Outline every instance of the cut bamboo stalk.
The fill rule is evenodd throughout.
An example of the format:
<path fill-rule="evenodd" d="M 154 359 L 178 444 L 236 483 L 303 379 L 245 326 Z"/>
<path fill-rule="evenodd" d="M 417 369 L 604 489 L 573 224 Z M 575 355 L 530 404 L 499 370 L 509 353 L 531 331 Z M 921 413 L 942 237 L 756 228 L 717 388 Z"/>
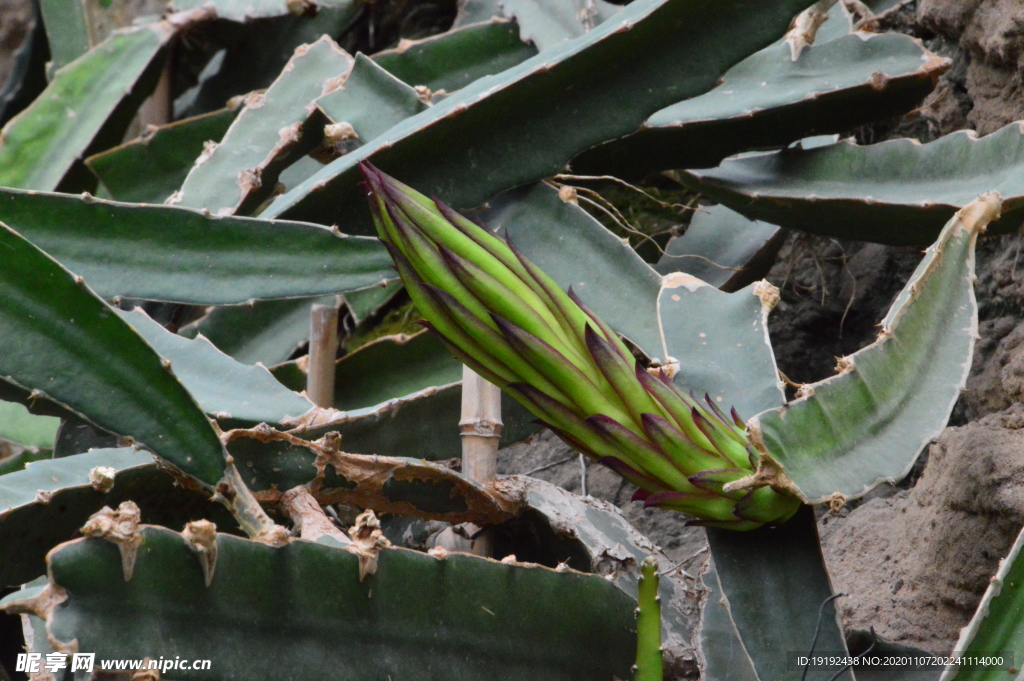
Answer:
<path fill-rule="evenodd" d="M 583 454 L 579 454 L 579 462 L 581 470 L 580 476 L 581 482 L 580 481 L 581 489 L 580 495 L 584 497 L 588 496 L 587 485 L 587 463 L 586 458 Z"/>
<path fill-rule="evenodd" d="M 172 94 L 173 80 L 173 60 L 169 55 L 166 60 L 158 82 L 151 96 L 140 105 L 137 115 L 140 135 L 145 134 L 150 126 L 162 126 L 170 122 L 173 116 L 173 98 Z"/>
<path fill-rule="evenodd" d="M 496 478 L 498 444 L 503 425 L 501 417 L 501 393 L 499 388 L 464 366 L 463 371 L 460 428 L 462 440 L 462 472 L 468 478 L 486 485 L 494 482 Z M 471 546 L 471 552 L 477 555 L 491 557 L 493 550 L 492 534 L 487 531 L 477 531 L 473 526 L 469 526 L 470 534 L 474 537 Z"/>
<path fill-rule="evenodd" d="M 306 395 L 317 407 L 328 408 L 333 406 L 335 363 L 338 345 L 337 327 L 338 323 L 338 310 L 336 306 L 316 304 L 311 307 L 311 328 Z"/>

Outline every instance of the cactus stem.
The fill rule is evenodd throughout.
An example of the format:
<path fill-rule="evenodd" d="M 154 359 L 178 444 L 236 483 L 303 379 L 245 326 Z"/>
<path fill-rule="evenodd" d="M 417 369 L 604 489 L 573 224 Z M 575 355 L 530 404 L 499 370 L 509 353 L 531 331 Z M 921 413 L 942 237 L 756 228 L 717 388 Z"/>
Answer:
<path fill-rule="evenodd" d="M 131 581 L 139 546 L 143 543 L 139 528 L 141 513 L 139 508 L 133 501 L 124 501 L 116 511 L 106 506 L 99 511 L 93 514 L 80 530 L 84 536 L 102 538 L 115 544 L 120 551 L 123 576 L 126 582 Z"/>
<path fill-rule="evenodd" d="M 659 579 L 657 562 L 654 556 L 649 556 L 641 563 L 641 576 L 638 583 L 637 633 L 637 655 L 634 667 L 634 681 L 663 681 L 663 663 L 661 651 L 661 606 L 658 594 Z"/>
<path fill-rule="evenodd" d="M 824 22 L 828 20 L 828 11 L 837 0 L 820 0 L 796 17 L 793 22 L 790 31 L 786 34 L 785 39 L 790 48 L 792 61 L 796 62 L 804 48 L 814 43 L 817 31 Z"/>

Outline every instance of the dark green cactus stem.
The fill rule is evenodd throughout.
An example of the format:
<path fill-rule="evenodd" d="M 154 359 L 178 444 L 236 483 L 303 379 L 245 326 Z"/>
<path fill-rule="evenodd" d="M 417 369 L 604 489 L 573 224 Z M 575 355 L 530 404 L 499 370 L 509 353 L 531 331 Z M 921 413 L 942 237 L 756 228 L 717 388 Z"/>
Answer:
<path fill-rule="evenodd" d="M 457 358 L 511 395 L 571 446 L 611 468 L 641 489 L 634 497 L 647 505 L 673 509 L 698 517 L 692 523 L 742 530 L 787 520 L 801 504 L 797 498 L 753 478 L 727 493 L 723 485 L 753 476 L 759 459 L 735 410 L 728 416 L 707 396 L 702 400 L 678 388 L 664 371 L 643 369 L 613 330 L 520 253 L 514 245 L 369 166 L 364 166 L 372 214 L 380 235 L 425 323 Z"/>
<path fill-rule="evenodd" d="M 637 654 L 634 669 L 634 681 L 663 681 L 663 664 L 661 646 L 661 606 L 658 594 L 659 581 L 658 564 L 654 556 L 648 556 L 641 565 L 641 576 L 638 583 L 638 606 L 636 610 L 637 626 Z"/>

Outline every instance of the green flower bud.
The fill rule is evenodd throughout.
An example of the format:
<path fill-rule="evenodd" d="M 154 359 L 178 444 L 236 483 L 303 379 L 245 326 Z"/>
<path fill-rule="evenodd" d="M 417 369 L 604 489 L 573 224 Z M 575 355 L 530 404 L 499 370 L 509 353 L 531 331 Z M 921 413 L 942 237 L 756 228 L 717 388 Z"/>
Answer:
<path fill-rule="evenodd" d="M 381 240 L 385 243 L 411 296 L 428 323 L 458 359 L 507 392 L 573 448 L 611 468 L 640 489 L 633 497 L 650 506 L 679 510 L 695 517 L 691 524 L 745 530 L 789 519 L 801 504 L 795 496 L 764 484 L 729 486 L 754 474 L 757 456 L 734 409 L 728 417 L 706 395 L 703 401 L 681 391 L 661 370 L 652 374 L 640 366 L 618 335 L 571 293 L 564 290 L 512 246 L 444 205 L 437 203 L 368 165 L 362 165 L 371 209 Z"/>

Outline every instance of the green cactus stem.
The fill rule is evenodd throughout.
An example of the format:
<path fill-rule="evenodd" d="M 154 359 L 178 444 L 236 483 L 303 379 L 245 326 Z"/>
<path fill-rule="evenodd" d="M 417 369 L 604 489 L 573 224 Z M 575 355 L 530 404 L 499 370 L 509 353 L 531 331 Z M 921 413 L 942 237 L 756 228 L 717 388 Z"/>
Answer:
<path fill-rule="evenodd" d="M 637 626 L 637 655 L 634 670 L 634 681 L 663 681 L 663 664 L 661 646 L 661 606 L 658 594 L 659 578 L 657 561 L 654 556 L 649 556 L 641 563 L 641 574 L 638 585 L 638 606 L 636 610 Z"/>
<path fill-rule="evenodd" d="M 728 492 L 725 483 L 751 476 L 759 463 L 738 414 L 725 415 L 707 396 L 702 400 L 678 388 L 664 370 L 650 372 L 639 365 L 621 339 L 571 292 L 562 289 L 514 247 L 469 220 L 367 165 L 363 167 L 372 212 L 380 237 L 428 327 L 439 335 L 452 353 L 477 373 L 501 387 L 574 448 L 613 469 L 640 489 L 634 497 L 647 505 L 677 510 L 696 516 L 695 524 L 742 530 L 787 520 L 801 504 L 794 496 L 766 485 Z"/>

